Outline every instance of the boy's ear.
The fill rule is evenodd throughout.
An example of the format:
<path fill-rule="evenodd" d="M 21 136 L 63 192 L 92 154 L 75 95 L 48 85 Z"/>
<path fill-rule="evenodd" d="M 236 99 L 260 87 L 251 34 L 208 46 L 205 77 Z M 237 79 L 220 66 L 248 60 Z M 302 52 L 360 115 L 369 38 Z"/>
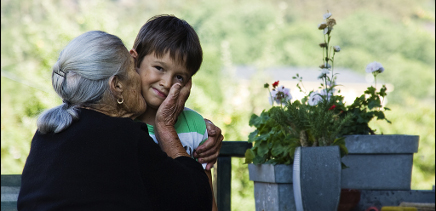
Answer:
<path fill-rule="evenodd" d="M 123 84 L 118 76 L 113 76 L 109 81 L 109 87 L 112 94 L 117 98 L 121 97 L 123 90 Z"/>
<path fill-rule="evenodd" d="M 129 51 L 131 55 L 134 59 L 137 59 L 138 54 L 137 53 L 135 49 L 132 49 Z"/>

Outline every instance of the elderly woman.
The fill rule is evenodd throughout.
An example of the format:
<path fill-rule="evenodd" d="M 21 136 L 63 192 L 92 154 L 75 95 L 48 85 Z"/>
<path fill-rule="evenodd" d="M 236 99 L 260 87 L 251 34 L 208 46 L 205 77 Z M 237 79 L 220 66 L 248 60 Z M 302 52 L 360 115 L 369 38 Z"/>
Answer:
<path fill-rule="evenodd" d="M 183 87 L 179 84 L 173 85 L 168 96 L 159 109 L 156 119 L 156 129 L 159 145 L 155 144 L 148 133 L 146 124 L 132 120 L 146 110 L 146 104 L 141 94 L 141 86 L 140 77 L 135 70 L 133 59 L 119 38 L 101 31 L 92 31 L 83 34 L 71 41 L 61 53 L 53 68 L 52 81 L 54 89 L 61 97 L 64 103 L 41 114 L 37 123 L 38 129 L 33 138 L 30 152 L 23 170 L 21 188 L 18 200 L 18 210 L 211 210 L 212 196 L 207 177 L 200 163 L 189 157 L 179 140 L 174 125 L 177 117 L 183 108 L 190 91 L 190 84 Z M 207 159 L 211 160 L 216 159 L 217 152 L 209 149 Z M 218 138 L 215 144 L 220 145 L 222 138 Z"/>

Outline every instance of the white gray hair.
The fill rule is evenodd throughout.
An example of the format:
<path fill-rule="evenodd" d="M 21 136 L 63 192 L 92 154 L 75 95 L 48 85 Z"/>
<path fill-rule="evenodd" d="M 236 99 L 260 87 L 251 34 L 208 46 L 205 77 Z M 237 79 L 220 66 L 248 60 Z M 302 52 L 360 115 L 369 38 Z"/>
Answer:
<path fill-rule="evenodd" d="M 52 80 L 52 84 L 55 91 L 63 100 L 63 104 L 45 111 L 40 115 L 37 121 L 38 130 L 42 133 L 46 133 L 51 132 L 58 133 L 70 126 L 74 119 L 78 119 L 78 112 L 77 108 L 80 106 L 90 106 L 99 102 L 102 98 L 104 93 L 109 90 L 109 83 L 110 78 L 117 75 L 122 79 L 125 75 L 130 55 L 120 38 L 102 31 L 89 31 L 73 39 L 61 52 L 57 62 L 53 65 Z"/>

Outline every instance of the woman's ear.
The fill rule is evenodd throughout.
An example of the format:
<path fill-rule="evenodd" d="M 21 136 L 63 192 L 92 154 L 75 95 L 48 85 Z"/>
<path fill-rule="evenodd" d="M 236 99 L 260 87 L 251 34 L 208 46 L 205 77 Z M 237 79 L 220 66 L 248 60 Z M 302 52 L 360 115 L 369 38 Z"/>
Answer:
<path fill-rule="evenodd" d="M 122 96 L 123 88 L 123 84 L 118 76 L 114 76 L 109 79 L 109 87 L 112 94 L 117 98 L 121 97 Z"/>
<path fill-rule="evenodd" d="M 138 54 L 137 53 L 135 49 L 132 49 L 129 51 L 131 56 L 135 59 L 137 59 Z"/>

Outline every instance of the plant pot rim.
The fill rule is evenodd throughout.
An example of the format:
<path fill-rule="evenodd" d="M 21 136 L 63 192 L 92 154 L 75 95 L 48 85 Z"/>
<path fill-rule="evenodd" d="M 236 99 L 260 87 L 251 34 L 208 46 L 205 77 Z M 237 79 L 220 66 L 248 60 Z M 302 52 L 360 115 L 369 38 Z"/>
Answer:
<path fill-rule="evenodd" d="M 397 135 L 394 134 L 390 135 L 349 135 L 345 136 L 345 141 L 349 154 L 399 154 L 397 153 L 406 154 L 412 154 L 417 152 L 418 150 L 419 136 L 415 135 Z"/>

